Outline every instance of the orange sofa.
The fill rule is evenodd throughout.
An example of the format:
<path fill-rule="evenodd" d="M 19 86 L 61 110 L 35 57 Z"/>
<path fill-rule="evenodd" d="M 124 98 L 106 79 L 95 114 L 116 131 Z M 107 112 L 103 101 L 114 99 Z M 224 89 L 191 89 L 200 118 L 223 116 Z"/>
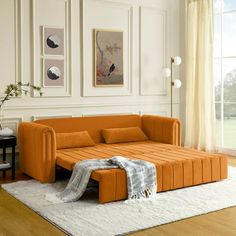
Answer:
<path fill-rule="evenodd" d="M 44 183 L 55 181 L 55 169 L 57 165 L 71 171 L 76 162 L 87 159 L 96 158 L 108 158 L 115 155 L 119 155 L 134 159 L 141 159 L 149 161 L 156 165 L 157 175 L 158 192 L 211 182 L 227 178 L 227 157 L 217 154 L 211 154 L 191 149 L 180 147 L 181 136 L 179 120 L 170 118 L 147 115 L 120 115 L 121 116 L 85 117 L 52 119 L 40 120 L 33 122 L 24 122 L 20 124 L 18 133 L 20 156 L 20 167 L 23 172 L 36 179 Z M 108 170 L 97 170 L 93 172 L 91 178 L 99 182 L 99 201 L 102 203 L 120 200 L 127 198 L 127 191 L 126 174 L 124 170 L 120 169 L 110 169 Z M 102 130 L 109 128 L 123 128 L 125 127 L 140 127 L 149 139 L 145 141 L 110 144 L 106 144 L 102 135 Z M 87 130 L 90 135 L 96 144 L 95 146 L 78 148 L 56 149 L 56 134 L 82 131 Z"/>

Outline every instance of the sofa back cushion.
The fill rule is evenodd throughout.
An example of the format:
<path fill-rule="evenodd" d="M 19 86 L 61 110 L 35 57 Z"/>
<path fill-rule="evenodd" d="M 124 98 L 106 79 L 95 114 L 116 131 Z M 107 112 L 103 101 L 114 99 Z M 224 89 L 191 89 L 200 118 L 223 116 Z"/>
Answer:
<path fill-rule="evenodd" d="M 144 141 L 148 139 L 147 137 L 139 127 L 130 127 L 126 128 L 113 128 L 101 130 L 106 143 L 110 144 L 114 143 L 129 142 L 140 141 Z"/>
<path fill-rule="evenodd" d="M 56 133 L 56 139 L 57 149 L 73 148 L 80 147 L 94 146 L 95 144 L 94 142 L 87 131 L 82 131 L 80 132 L 62 133 Z"/>
<path fill-rule="evenodd" d="M 138 115 L 117 115 L 113 116 L 105 116 L 83 117 L 63 118 L 51 119 L 37 120 L 36 123 L 43 124 L 52 127 L 56 133 L 66 133 L 84 131 L 84 130 L 88 131 L 88 132 L 95 143 L 100 143 L 104 142 L 104 139 L 101 132 L 103 129 L 112 128 L 117 128 L 134 127 L 136 126 L 141 128 L 141 117 Z"/>

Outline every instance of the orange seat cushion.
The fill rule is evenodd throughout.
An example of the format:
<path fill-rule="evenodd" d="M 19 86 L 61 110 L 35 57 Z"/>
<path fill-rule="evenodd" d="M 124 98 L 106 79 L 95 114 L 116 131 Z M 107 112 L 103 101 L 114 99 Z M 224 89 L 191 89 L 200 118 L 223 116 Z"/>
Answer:
<path fill-rule="evenodd" d="M 63 133 L 57 133 L 56 135 L 56 139 L 57 149 L 73 148 L 80 147 L 94 146 L 95 144 L 94 142 L 87 131 L 83 131 L 79 132 Z"/>
<path fill-rule="evenodd" d="M 157 178 L 158 192 L 163 191 L 210 182 L 222 179 L 227 178 L 227 157 L 221 155 L 202 152 L 192 149 L 184 148 L 173 145 L 154 142 L 147 140 L 149 141 L 112 144 L 101 144 L 91 147 L 58 150 L 56 159 L 57 165 L 61 166 L 69 170 L 72 170 L 75 164 L 80 161 L 95 158 L 109 158 L 115 155 L 119 155 L 134 159 L 142 159 L 154 163 L 157 171 Z M 124 170 L 118 169 L 111 169 L 109 170 L 97 170 L 93 172 L 91 178 L 102 183 L 99 189 L 99 202 L 105 202 L 119 200 L 127 198 L 127 193 L 126 174 Z M 109 187 L 110 191 L 109 194 L 106 189 Z"/>
<path fill-rule="evenodd" d="M 57 150 L 56 157 L 56 159 L 57 165 L 61 166 L 69 170 L 72 170 L 75 164 L 76 163 L 83 160 L 98 158 L 109 158 L 116 155 L 130 157 L 135 154 L 147 153 L 153 151 L 152 146 L 152 144 L 158 144 L 155 142 L 151 141 L 147 140 L 149 141 L 133 142 L 126 143 L 110 144 L 106 144 L 102 143 L 91 147 L 76 148 Z"/>
<path fill-rule="evenodd" d="M 116 128 L 104 129 L 102 130 L 102 134 L 104 138 L 106 143 L 111 144 L 115 143 L 128 142 L 140 141 L 144 141 L 148 139 L 147 137 L 139 127 L 129 127 L 127 128 Z"/>

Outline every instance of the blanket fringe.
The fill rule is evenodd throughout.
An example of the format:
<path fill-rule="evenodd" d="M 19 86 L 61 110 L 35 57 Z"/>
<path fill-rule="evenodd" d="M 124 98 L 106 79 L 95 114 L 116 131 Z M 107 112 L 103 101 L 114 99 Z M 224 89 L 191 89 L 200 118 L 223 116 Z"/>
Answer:
<path fill-rule="evenodd" d="M 147 198 L 151 198 L 156 195 L 156 186 L 151 186 L 153 187 L 148 187 L 145 189 L 132 195 L 131 197 L 130 195 L 130 199 L 140 199 Z"/>

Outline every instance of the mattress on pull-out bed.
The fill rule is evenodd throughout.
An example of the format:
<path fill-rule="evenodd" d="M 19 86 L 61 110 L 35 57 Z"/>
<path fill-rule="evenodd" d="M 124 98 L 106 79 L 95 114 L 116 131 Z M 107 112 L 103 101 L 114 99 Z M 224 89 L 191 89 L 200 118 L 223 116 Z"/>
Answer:
<path fill-rule="evenodd" d="M 215 181 L 227 178 L 227 157 L 219 154 L 211 154 L 177 146 L 149 141 L 145 141 L 141 142 L 134 142 L 115 144 L 99 144 L 93 147 L 66 149 L 57 150 L 56 161 L 58 165 L 72 171 L 74 164 L 85 159 L 109 158 L 116 155 L 122 156 L 133 159 L 142 159 L 153 163 L 156 165 L 157 175 L 158 192 L 173 189 Z M 112 169 L 108 170 L 97 170 L 92 173 L 92 178 L 98 181 L 102 178 L 102 175 L 111 175 L 115 180 L 116 184 L 120 182 L 120 185 L 126 185 L 126 176 L 124 171 L 120 169 Z M 123 190 L 124 193 L 126 186 L 120 186 Z"/>

